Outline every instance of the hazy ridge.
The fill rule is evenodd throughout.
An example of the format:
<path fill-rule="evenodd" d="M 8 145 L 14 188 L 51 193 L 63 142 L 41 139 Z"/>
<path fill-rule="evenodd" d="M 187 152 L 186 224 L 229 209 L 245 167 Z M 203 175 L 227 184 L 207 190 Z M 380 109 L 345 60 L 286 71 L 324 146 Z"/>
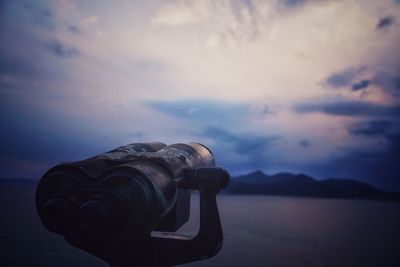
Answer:
<path fill-rule="evenodd" d="M 318 197 L 343 198 L 362 198 L 388 200 L 400 200 L 400 192 L 389 192 L 381 190 L 367 183 L 349 179 L 343 179 L 331 178 L 324 180 L 317 180 L 310 176 L 303 174 L 294 174 L 285 172 L 269 175 L 259 170 L 243 175 L 237 176 L 232 178 L 226 192 L 234 194 L 252 194 L 275 195 Z"/>

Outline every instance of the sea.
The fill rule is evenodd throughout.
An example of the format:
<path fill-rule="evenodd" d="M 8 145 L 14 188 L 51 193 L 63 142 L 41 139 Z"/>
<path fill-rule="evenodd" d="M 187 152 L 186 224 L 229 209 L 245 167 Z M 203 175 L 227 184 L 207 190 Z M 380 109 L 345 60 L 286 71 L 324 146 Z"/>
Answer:
<path fill-rule="evenodd" d="M 357 266 L 396 267 L 400 266 L 400 202 L 363 200 L 333 199 L 253 195 L 229 195 L 221 193 L 217 198 L 224 235 L 224 243 L 220 252 L 213 258 L 183 265 L 181 266 L 240 267 L 246 266 L 253 267 L 303 267 L 329 266 L 334 267 Z M 49 232 L 43 227 L 36 213 L 34 201 L 36 182 L 30 181 L 0 181 L 0 266 L 31 266 L 35 267 L 60 266 L 108 266 L 104 261 L 71 246 L 60 236 Z M 191 204 L 191 215 L 189 221 L 179 232 L 195 235 L 198 229 L 199 213 L 199 199 L 197 194 L 193 194 Z"/>

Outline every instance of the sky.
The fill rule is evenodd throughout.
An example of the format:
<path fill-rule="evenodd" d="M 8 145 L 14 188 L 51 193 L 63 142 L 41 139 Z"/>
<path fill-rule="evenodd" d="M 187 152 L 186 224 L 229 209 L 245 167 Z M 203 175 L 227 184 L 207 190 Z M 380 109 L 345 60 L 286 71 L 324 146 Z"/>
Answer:
<path fill-rule="evenodd" d="M 305 173 L 320 179 L 332 177 L 357 179 L 387 190 L 400 190 L 400 0 L 282 0 L 260 1 L 245 0 L 161 1 L 84 1 L 64 0 L 44 1 L 2 0 L 0 7 L 0 177 L 39 178 L 50 167 L 60 162 L 80 160 L 132 142 L 160 141 L 169 144 L 180 142 L 201 142 L 214 152 L 217 164 L 235 175 L 260 169 L 267 173 L 288 172 Z"/>

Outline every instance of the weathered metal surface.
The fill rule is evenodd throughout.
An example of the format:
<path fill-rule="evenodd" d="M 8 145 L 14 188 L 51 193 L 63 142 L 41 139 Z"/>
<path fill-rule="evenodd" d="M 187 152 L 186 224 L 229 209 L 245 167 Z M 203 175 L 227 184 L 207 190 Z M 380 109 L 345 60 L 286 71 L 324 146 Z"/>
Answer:
<path fill-rule="evenodd" d="M 222 172 L 215 165 L 214 157 L 209 149 L 198 143 L 167 145 L 155 142 L 156 143 L 130 144 L 82 161 L 60 164 L 50 169 L 42 178 L 37 188 L 36 203 L 39 215 L 46 228 L 63 236 L 73 245 L 104 259 L 113 265 L 120 266 L 120 261 L 127 266 L 134 262 L 140 266 L 153 266 L 147 257 L 156 255 L 153 250 L 165 241 L 153 242 L 150 233 L 153 229 L 175 231 L 188 220 L 190 204 L 190 189 L 199 189 L 202 196 L 207 190 L 206 198 L 213 215 L 218 214 L 215 203 L 215 195 L 222 186 L 214 181 Z M 171 258 L 164 254 L 157 255 L 160 259 L 165 258 L 167 263 L 192 261 L 198 253 L 183 258 L 176 256 Z M 135 259 L 125 253 L 124 249 L 135 248 L 144 253 L 136 253 Z M 221 239 L 219 218 L 211 218 L 217 228 L 217 236 L 212 238 Z M 205 169 L 197 173 L 187 172 L 198 168 L 211 168 L 209 172 Z M 217 251 L 220 243 L 212 243 L 212 251 Z M 173 245 L 178 249 L 182 244 L 171 243 L 171 254 Z M 200 178 L 205 175 L 209 175 L 210 179 Z M 203 225 L 205 218 L 203 213 L 202 217 Z M 202 245 L 195 241 L 194 245 Z"/>
<path fill-rule="evenodd" d="M 108 152 L 99 155 L 95 157 L 95 158 L 115 163 L 120 163 L 120 162 L 133 160 L 138 153 L 142 153 L 155 152 L 167 146 L 165 144 L 158 142 L 152 142 L 150 143 L 135 143 L 122 146 Z"/>
<path fill-rule="evenodd" d="M 108 168 L 122 163 L 118 161 L 106 161 L 102 159 L 103 155 L 106 155 L 110 153 L 119 152 L 120 157 L 124 158 L 139 152 L 154 152 L 166 146 L 165 144 L 158 142 L 150 142 L 148 143 L 135 143 L 120 147 L 111 151 L 84 160 L 73 162 L 62 163 L 48 170 L 43 176 L 40 182 L 37 190 L 40 191 L 37 195 L 40 202 L 40 196 L 50 194 L 57 194 L 57 190 L 61 188 L 64 190 L 73 184 L 88 185 L 99 182 L 99 178 Z M 41 192 L 42 187 L 46 188 L 45 192 Z M 58 189 L 52 192 L 51 193 L 51 188 Z"/>
<path fill-rule="evenodd" d="M 214 157 L 210 151 L 203 145 L 196 143 L 190 143 L 188 144 L 175 144 L 167 146 L 156 152 L 157 153 L 141 152 L 135 153 L 123 158 L 116 158 L 115 155 L 104 155 L 100 158 L 106 161 L 108 160 L 127 161 L 123 166 L 128 166 L 137 161 L 152 161 L 157 162 L 167 169 L 173 178 L 178 178 L 182 176 L 182 170 L 186 168 L 195 167 L 215 166 L 215 162 Z"/>

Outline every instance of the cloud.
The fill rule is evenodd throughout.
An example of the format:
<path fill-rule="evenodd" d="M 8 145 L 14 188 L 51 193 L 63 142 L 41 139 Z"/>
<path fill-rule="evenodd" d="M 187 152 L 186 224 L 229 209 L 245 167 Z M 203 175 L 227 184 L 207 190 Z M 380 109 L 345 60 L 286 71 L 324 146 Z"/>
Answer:
<path fill-rule="evenodd" d="M 392 123 L 390 121 L 386 120 L 371 120 L 369 121 L 364 121 L 355 123 L 352 125 L 347 129 L 350 134 L 357 136 L 366 136 L 370 137 L 383 136 L 387 134 L 392 127 Z"/>
<path fill-rule="evenodd" d="M 357 68 L 353 68 L 347 69 L 343 71 L 335 73 L 331 75 L 326 79 L 326 83 L 331 86 L 335 88 L 338 88 L 350 86 L 353 82 L 354 79 L 360 74 L 364 72 L 365 68 L 366 67 L 361 67 Z"/>
<path fill-rule="evenodd" d="M 196 25 L 214 29 L 213 33 L 209 34 L 206 44 L 209 46 L 226 45 L 230 46 L 243 44 L 254 41 L 268 32 L 272 25 L 274 20 L 293 11 L 296 7 L 300 7 L 308 1 L 304 0 L 282 0 L 266 1 L 244 0 L 231 0 L 215 1 L 209 0 L 199 1 L 193 0 L 181 1 L 169 1 L 160 8 L 152 20 L 153 25 L 167 27 L 183 27 Z"/>
<path fill-rule="evenodd" d="M 0 16 L 2 19 L 2 24 L 18 24 L 23 25 L 26 27 L 33 27 L 52 32 L 56 27 L 54 15 L 47 1 L 0 1 Z"/>
<path fill-rule="evenodd" d="M 267 105 L 266 105 L 262 108 L 261 113 L 264 115 L 276 115 L 277 113 L 271 106 Z"/>
<path fill-rule="evenodd" d="M 394 64 L 385 62 L 375 67 L 366 66 L 362 66 L 357 68 L 352 68 L 346 69 L 340 72 L 332 74 L 327 78 L 325 82 L 331 87 L 341 89 L 348 88 L 353 91 L 357 91 L 365 89 L 373 85 L 377 86 L 376 89 L 383 91 L 383 92 L 392 96 L 397 97 L 400 95 L 400 67 L 397 62 Z M 370 72 L 370 76 L 373 78 L 365 78 L 364 72 Z"/>
<path fill-rule="evenodd" d="M 64 58 L 72 58 L 79 57 L 80 55 L 80 53 L 78 49 L 73 47 L 68 47 L 61 43 L 57 41 L 53 41 L 46 44 L 46 49 L 54 54 L 59 57 Z"/>
<path fill-rule="evenodd" d="M 313 112 L 326 114 L 330 115 L 345 116 L 370 116 L 374 117 L 385 116 L 400 116 L 400 105 L 385 105 L 379 104 L 363 101 L 354 101 L 342 100 L 344 101 L 324 102 L 306 102 L 298 104 L 294 106 L 294 110 L 299 113 L 313 113 Z"/>
<path fill-rule="evenodd" d="M 69 25 L 67 29 L 72 33 L 78 34 L 82 32 L 80 30 L 77 26 L 73 25 Z"/>
<path fill-rule="evenodd" d="M 209 127 L 201 134 L 207 137 L 211 138 L 218 143 L 225 143 L 231 145 L 231 146 L 235 152 L 243 154 L 254 154 L 254 156 L 258 156 L 263 154 L 267 148 L 271 146 L 279 137 L 273 136 L 266 136 L 250 134 L 234 134 L 221 128 L 213 127 Z"/>
<path fill-rule="evenodd" d="M 306 148 L 311 146 L 310 140 L 309 142 L 307 139 L 304 139 L 300 141 L 299 144 L 300 146 Z"/>
<path fill-rule="evenodd" d="M 90 15 L 92 16 L 85 17 L 83 20 L 83 24 L 87 25 L 92 24 L 96 24 L 98 21 L 98 17 L 94 15 Z"/>
<path fill-rule="evenodd" d="M 183 121 L 185 125 L 183 129 L 176 131 L 176 135 L 190 136 L 191 139 L 200 140 L 209 146 L 215 155 L 221 165 L 236 173 L 257 169 L 261 169 L 271 162 L 271 150 L 282 137 L 278 135 L 266 134 L 261 133 L 250 126 L 249 120 L 256 116 L 262 117 L 260 110 L 253 107 L 246 103 L 230 103 L 213 100 L 202 100 L 196 100 L 164 101 L 156 101 L 144 103 L 146 106 Z"/>
<path fill-rule="evenodd" d="M 394 23 L 395 19 L 395 18 L 391 16 L 387 16 L 385 17 L 380 19 L 376 26 L 378 28 L 376 29 L 381 29 L 386 28 L 390 26 Z"/>
<path fill-rule="evenodd" d="M 30 77 L 34 77 L 38 72 L 37 68 L 33 67 L 31 63 L 32 62 L 27 61 L 23 58 L 7 54 L 0 53 L 0 77 L 5 75 L 10 76 L 21 78 Z"/>
<path fill-rule="evenodd" d="M 19 99 L 19 105 L 15 107 L 13 98 L 3 96 L 0 100 L 0 113 L 8 116 L 0 116 L 0 124 L 2 127 L 0 133 L 0 170 L 0 174 L 12 177 L 19 176 L 27 178 L 38 178 L 52 165 L 60 162 L 73 161 L 85 158 L 110 149 L 110 144 L 112 141 L 107 142 L 102 138 L 101 134 L 95 132 L 88 123 L 85 123 L 70 115 L 55 111 L 50 112 L 43 107 L 29 107 L 24 99 Z M 24 168 L 20 168 L 23 164 Z"/>
<path fill-rule="evenodd" d="M 144 132 L 129 132 L 131 133 L 127 133 L 125 136 L 133 139 L 134 140 L 146 140 L 146 139 L 148 136 L 148 134 Z"/>
<path fill-rule="evenodd" d="M 199 123 L 202 125 L 238 125 L 249 113 L 249 105 L 244 103 L 228 103 L 219 101 L 194 99 L 190 100 L 170 101 L 167 102 L 163 101 L 152 101 L 145 103 L 146 106 L 169 115 L 186 121 L 191 124 Z"/>
<path fill-rule="evenodd" d="M 357 179 L 371 183 L 387 190 L 396 191 L 400 190 L 400 186 L 398 182 L 400 175 L 400 166 L 399 162 L 400 154 L 400 135 L 399 133 L 387 135 L 385 143 L 380 142 L 376 142 L 374 148 L 368 149 L 362 147 L 354 148 L 347 147 L 341 149 L 338 153 L 333 155 L 325 164 L 321 163 L 317 166 L 313 166 L 313 170 L 319 169 L 322 173 L 327 174 L 331 177 L 337 177 Z"/>
<path fill-rule="evenodd" d="M 21 93 L 29 91 L 31 92 L 38 88 L 36 80 L 44 79 L 49 76 L 53 78 L 56 70 L 50 66 L 42 63 L 46 60 L 46 53 L 41 45 L 38 49 L 33 48 L 32 43 L 36 41 L 30 38 L 26 39 L 22 39 L 22 41 L 31 41 L 31 48 L 29 53 L 19 50 L 24 48 L 26 46 L 18 47 L 19 43 L 16 43 L 14 47 L 19 49 L 13 50 L 9 48 L 2 49 L 4 45 L 0 44 L 0 89 L 18 89 Z M 0 98 L 6 97 L 6 92 L 4 91 Z M 43 61 L 38 61 L 37 58 L 39 58 Z M 10 43 L 14 45 L 14 42 Z"/>
<path fill-rule="evenodd" d="M 221 165 L 224 166 L 230 170 L 243 172 L 245 170 L 261 169 L 267 167 L 273 155 L 271 155 L 271 150 L 274 146 L 281 138 L 280 136 L 273 136 L 250 133 L 235 133 L 219 127 L 208 127 L 199 135 L 209 139 L 214 140 L 210 147 L 218 160 L 220 160 Z"/>
<path fill-rule="evenodd" d="M 357 83 L 354 83 L 352 86 L 352 90 L 355 91 L 365 89 L 370 85 L 371 81 L 369 80 L 363 80 Z"/>
<path fill-rule="evenodd" d="M 163 26 L 181 26 L 195 23 L 200 22 L 208 18 L 210 14 L 209 6 L 210 4 L 205 1 L 175 1 L 164 5 L 157 13 L 155 17 L 153 18 L 152 23 L 156 25 Z"/>
<path fill-rule="evenodd" d="M 301 5 L 305 3 L 307 1 L 303 0 L 283 0 L 283 2 L 282 0 L 283 4 L 289 7 L 292 7 Z"/>
<path fill-rule="evenodd" d="M 385 92 L 392 96 L 396 97 L 400 97 L 400 69 L 397 67 L 390 70 L 391 71 L 386 71 L 378 72 L 375 76 L 372 82 L 380 87 Z"/>

